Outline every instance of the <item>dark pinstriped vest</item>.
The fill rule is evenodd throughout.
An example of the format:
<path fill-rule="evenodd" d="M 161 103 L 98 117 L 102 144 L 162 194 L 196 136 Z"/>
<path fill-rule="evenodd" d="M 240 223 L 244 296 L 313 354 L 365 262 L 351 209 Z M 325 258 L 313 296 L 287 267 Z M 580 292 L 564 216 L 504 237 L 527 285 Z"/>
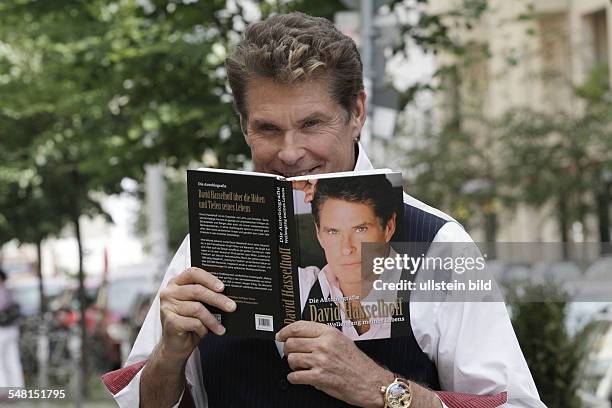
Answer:
<path fill-rule="evenodd" d="M 204 382 L 210 408 L 281 408 L 288 407 L 303 408 L 348 407 L 348 404 L 333 398 L 311 386 L 289 384 L 286 379 L 287 374 L 291 371 L 285 359 L 280 358 L 274 341 L 226 336 L 220 337 L 209 333 L 199 346 Z M 404 336 L 387 339 L 373 340 L 356 342 L 357 347 L 373 359 L 393 372 L 406 378 L 434 389 L 440 389 L 436 366 L 420 348 L 414 336 L 408 314 L 405 325 L 391 327 L 395 336 L 400 330 Z M 404 203 L 404 241 L 430 243 L 446 220 Z"/>

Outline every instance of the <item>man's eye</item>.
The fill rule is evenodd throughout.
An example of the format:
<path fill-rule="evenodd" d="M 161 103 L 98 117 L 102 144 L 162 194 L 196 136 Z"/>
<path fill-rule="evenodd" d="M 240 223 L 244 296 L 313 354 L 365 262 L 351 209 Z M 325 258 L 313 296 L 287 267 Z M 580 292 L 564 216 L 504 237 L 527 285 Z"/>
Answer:
<path fill-rule="evenodd" d="M 263 124 L 258 127 L 258 129 L 259 131 L 269 133 L 278 131 L 278 127 L 274 126 L 276 125 L 268 124 Z"/>
<path fill-rule="evenodd" d="M 355 228 L 356 232 L 365 232 L 367 231 L 367 227 L 363 226 L 360 226 Z"/>
<path fill-rule="evenodd" d="M 327 231 L 329 235 L 337 235 L 338 233 L 338 231 L 334 229 L 330 229 Z"/>
<path fill-rule="evenodd" d="M 306 122 L 303 125 L 304 128 L 310 128 L 315 126 L 319 124 L 321 122 L 318 120 L 310 120 Z"/>

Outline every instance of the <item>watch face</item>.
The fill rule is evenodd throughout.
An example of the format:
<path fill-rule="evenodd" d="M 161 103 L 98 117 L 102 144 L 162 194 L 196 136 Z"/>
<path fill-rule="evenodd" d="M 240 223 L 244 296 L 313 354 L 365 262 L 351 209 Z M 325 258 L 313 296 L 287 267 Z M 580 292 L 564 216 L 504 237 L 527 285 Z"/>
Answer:
<path fill-rule="evenodd" d="M 410 406 L 412 396 L 407 385 L 403 383 L 399 382 L 394 382 L 387 388 L 386 393 L 386 402 L 388 407 L 393 408 L 406 408 Z"/>

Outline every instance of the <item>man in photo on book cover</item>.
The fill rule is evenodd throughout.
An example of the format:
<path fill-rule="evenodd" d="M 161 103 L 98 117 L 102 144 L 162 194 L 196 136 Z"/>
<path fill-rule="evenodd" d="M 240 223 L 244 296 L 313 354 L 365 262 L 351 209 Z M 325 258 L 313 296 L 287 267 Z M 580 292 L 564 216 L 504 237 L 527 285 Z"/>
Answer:
<path fill-rule="evenodd" d="M 522 353 L 503 302 L 410 302 L 409 307 L 410 336 L 355 342 L 334 327 L 311 321 L 299 321 L 286 326 L 277 335 L 277 341 L 225 336 L 225 329 L 209 311 L 210 304 L 231 313 L 237 304 L 223 294 L 223 284 L 210 273 L 190 266 L 188 236 L 173 258 L 128 359 L 126 367 L 102 378 L 120 407 L 318 407 L 474 407 L 543 407 Z M 273 16 L 249 26 L 242 40 L 226 59 L 226 71 L 246 143 L 250 148 L 255 170 L 287 176 L 373 169 L 372 165 L 358 140 L 366 118 L 367 95 L 364 90 L 361 58 L 353 40 L 336 29 L 330 21 L 297 13 Z M 405 193 L 402 231 L 407 242 L 472 242 L 465 230 L 453 218 Z"/>
<path fill-rule="evenodd" d="M 387 292 L 372 290 L 373 282 L 377 279 L 398 283 L 402 275 L 402 270 L 390 270 L 381 275 L 373 274 L 372 265 L 362 264 L 362 243 L 376 243 L 376 253 L 368 253 L 366 258 L 394 256 L 389 242 L 394 235 L 402 206 L 390 182 L 384 174 L 370 176 L 335 178 L 316 180 L 312 183 L 294 183 L 294 186 L 313 186 L 314 192 L 307 201 L 311 201 L 312 215 L 318 241 L 325 254 L 326 263 L 322 268 L 311 266 L 299 269 L 300 283 L 300 295 L 304 319 L 329 324 L 339 329 L 352 340 L 363 340 L 387 338 L 404 333 L 399 329 L 409 323 L 405 319 L 403 298 L 386 298 Z"/>

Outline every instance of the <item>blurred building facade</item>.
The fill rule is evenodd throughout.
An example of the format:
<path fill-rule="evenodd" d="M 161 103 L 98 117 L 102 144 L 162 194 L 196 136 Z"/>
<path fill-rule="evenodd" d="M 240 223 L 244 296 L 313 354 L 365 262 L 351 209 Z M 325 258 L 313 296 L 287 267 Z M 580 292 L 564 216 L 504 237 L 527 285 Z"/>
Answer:
<path fill-rule="evenodd" d="M 574 88 L 582 84 L 595 67 L 607 65 L 609 80 L 612 88 L 612 2 L 608 0 L 519 0 L 515 1 L 489 0 L 487 11 L 472 29 L 457 28 L 454 34 L 468 45 L 466 55 L 474 54 L 471 64 L 460 71 L 461 80 L 456 89 L 452 89 L 441 96 L 436 114 L 436 121 L 445 122 L 452 113 L 453 98 L 459 97 L 462 111 L 493 120 L 512 108 L 525 107 L 544 112 L 564 112 L 570 115 L 580 115 L 584 108 L 584 102 L 575 95 Z M 497 241 L 557 241 L 559 237 L 558 229 L 549 209 L 534 210 L 521 205 L 515 212 L 500 214 Z M 597 222 L 593 217 L 586 220 L 585 225 L 573 225 L 571 240 L 599 241 Z M 437 13 L 457 7 L 460 2 L 453 0 L 439 0 L 431 3 L 432 12 Z M 437 55 L 438 66 L 450 64 L 457 57 L 447 54 Z M 478 128 L 467 116 L 462 126 Z M 477 239 L 484 239 L 484 231 L 471 231 Z M 477 58 L 486 49 L 487 58 Z"/>

